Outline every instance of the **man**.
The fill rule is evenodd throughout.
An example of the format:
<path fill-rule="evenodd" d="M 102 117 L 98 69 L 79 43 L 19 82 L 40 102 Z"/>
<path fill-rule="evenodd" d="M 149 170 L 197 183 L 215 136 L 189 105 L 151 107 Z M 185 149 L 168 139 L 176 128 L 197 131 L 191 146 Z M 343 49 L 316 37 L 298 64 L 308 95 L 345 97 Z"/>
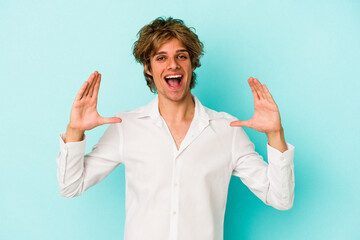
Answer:
<path fill-rule="evenodd" d="M 159 18 L 141 29 L 133 50 L 136 60 L 143 64 L 145 77 L 148 85 L 153 92 L 157 92 L 157 97 L 149 104 L 132 111 L 118 113 L 114 118 L 102 118 L 97 112 L 96 106 L 101 74 L 95 71 L 83 85 L 78 93 L 73 105 L 66 133 L 60 135 L 60 152 L 57 158 L 60 191 L 63 196 L 70 197 L 77 196 L 103 179 L 121 163 L 125 165 L 126 185 L 126 207 L 125 240 L 160 240 L 164 239 L 195 240 L 223 239 L 223 223 L 229 182 L 232 175 L 237 176 L 265 203 L 281 210 L 286 210 L 292 207 L 294 194 L 294 182 L 293 159 L 294 147 L 286 143 L 278 109 L 266 86 L 261 84 L 257 79 L 249 78 L 249 83 L 255 100 L 255 114 L 249 121 L 238 121 L 228 114 L 211 110 L 203 106 L 197 98 L 190 93 L 195 84 L 195 69 L 200 66 L 199 59 L 203 51 L 203 46 L 196 35 L 179 20 L 170 18 L 166 19 Z M 265 132 L 268 138 L 268 165 L 254 150 L 254 146 L 240 126 L 250 127 L 261 132 Z M 85 148 L 85 131 L 107 123 L 112 123 L 90 153 L 84 156 Z"/>

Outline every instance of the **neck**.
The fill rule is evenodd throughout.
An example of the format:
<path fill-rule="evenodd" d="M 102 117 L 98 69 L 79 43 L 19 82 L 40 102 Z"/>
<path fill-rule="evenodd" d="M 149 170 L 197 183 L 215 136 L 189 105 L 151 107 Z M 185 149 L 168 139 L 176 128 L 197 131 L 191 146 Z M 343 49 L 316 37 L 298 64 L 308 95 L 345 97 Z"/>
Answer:
<path fill-rule="evenodd" d="M 173 101 L 163 97 L 159 96 L 159 110 L 160 114 L 167 122 L 169 121 L 175 123 L 177 123 L 191 121 L 193 118 L 195 110 L 195 104 L 192 98 L 192 96 L 190 92 L 189 93 L 183 100 L 179 101 Z"/>

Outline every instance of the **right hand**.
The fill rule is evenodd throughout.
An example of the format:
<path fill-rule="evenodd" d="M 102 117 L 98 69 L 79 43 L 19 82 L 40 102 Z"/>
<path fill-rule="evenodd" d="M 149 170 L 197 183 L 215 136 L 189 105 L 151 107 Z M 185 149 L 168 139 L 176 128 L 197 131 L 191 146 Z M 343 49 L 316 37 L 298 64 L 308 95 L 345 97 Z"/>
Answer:
<path fill-rule="evenodd" d="M 109 118 L 105 118 L 100 116 L 97 111 L 97 100 L 99 88 L 100 87 L 101 75 L 96 70 L 82 86 L 77 95 L 72 107 L 70 117 L 70 121 L 67 132 L 70 130 L 75 131 L 79 133 L 84 133 L 84 131 L 92 129 L 96 127 L 104 124 L 119 123 L 122 121 L 121 118 L 113 117 Z"/>

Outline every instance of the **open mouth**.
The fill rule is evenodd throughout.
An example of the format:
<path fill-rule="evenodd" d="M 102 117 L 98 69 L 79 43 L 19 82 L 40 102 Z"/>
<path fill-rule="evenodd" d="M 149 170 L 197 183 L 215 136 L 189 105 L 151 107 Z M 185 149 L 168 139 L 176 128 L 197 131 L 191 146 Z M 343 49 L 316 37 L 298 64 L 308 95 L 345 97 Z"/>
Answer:
<path fill-rule="evenodd" d="M 178 74 L 174 75 L 169 75 L 164 77 L 165 80 L 170 88 L 175 89 L 179 88 L 180 87 L 183 76 L 184 75 Z"/>

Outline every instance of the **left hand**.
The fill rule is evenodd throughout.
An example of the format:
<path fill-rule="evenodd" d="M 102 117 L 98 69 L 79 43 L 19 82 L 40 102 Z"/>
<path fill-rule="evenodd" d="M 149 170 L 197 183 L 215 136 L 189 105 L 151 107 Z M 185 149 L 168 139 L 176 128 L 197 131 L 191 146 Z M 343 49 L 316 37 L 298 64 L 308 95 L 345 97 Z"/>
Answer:
<path fill-rule="evenodd" d="M 254 98 L 254 102 L 255 112 L 253 116 L 250 120 L 244 121 L 234 121 L 230 123 L 230 126 L 244 127 L 248 127 L 260 132 L 264 132 L 268 134 L 274 132 L 278 132 L 282 130 L 280 115 L 277 105 L 265 84 L 263 85 L 255 78 L 249 77 L 248 82 L 250 87 Z"/>

